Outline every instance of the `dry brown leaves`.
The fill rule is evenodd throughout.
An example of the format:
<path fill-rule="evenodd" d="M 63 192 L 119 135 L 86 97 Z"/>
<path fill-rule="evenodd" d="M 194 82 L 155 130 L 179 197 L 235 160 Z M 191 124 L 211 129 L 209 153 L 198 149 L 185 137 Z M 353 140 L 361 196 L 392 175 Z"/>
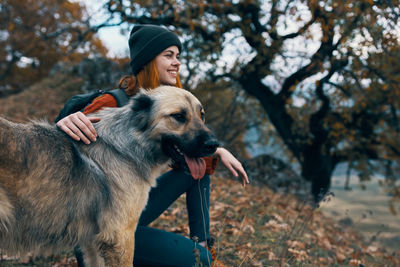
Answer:
<path fill-rule="evenodd" d="M 400 252 L 391 254 L 381 248 L 368 243 L 363 237 L 352 229 L 340 226 L 330 219 L 324 217 L 322 213 L 292 196 L 277 194 L 265 187 L 256 187 L 248 186 L 244 188 L 236 181 L 228 179 L 213 177 L 212 182 L 210 215 L 212 235 L 216 238 L 215 246 L 219 259 L 228 266 L 372 266 L 400 266 Z M 155 221 L 152 226 L 188 236 L 187 216 L 185 205 L 185 197 L 183 196 Z M 73 258 L 62 257 L 57 259 L 48 262 L 49 266 L 74 266 Z"/>

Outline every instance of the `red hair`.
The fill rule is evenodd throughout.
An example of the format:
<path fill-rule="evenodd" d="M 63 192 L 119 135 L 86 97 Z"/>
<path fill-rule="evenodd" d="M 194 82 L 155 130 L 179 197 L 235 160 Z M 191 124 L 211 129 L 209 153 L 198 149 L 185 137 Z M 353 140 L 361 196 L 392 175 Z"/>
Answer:
<path fill-rule="evenodd" d="M 140 88 L 150 89 L 154 89 L 161 85 L 158 72 L 156 66 L 155 59 L 154 59 L 144 66 L 144 67 L 136 76 L 128 75 L 121 78 L 118 85 L 119 88 L 124 89 L 127 95 L 131 96 L 137 93 Z M 179 75 L 177 75 L 176 83 L 174 86 L 182 88 L 181 81 L 180 83 Z"/>

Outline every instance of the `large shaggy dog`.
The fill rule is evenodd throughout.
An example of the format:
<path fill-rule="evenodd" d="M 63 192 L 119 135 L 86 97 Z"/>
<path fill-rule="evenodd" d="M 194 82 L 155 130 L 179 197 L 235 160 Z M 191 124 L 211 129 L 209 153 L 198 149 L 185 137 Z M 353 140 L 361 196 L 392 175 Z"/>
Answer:
<path fill-rule="evenodd" d="M 97 141 L 89 145 L 75 142 L 55 126 L 44 122 L 33 122 L 25 124 L 16 124 L 0 118 L 0 248 L 13 253 L 54 251 L 80 245 L 85 254 L 85 263 L 90 266 L 132 266 L 134 249 L 134 234 L 139 217 L 146 204 L 150 187 L 155 185 L 155 179 L 172 161 L 184 163 L 188 171 L 204 167 L 199 158 L 214 153 L 218 145 L 217 141 L 203 122 L 203 110 L 199 101 L 191 94 L 183 89 L 165 86 L 149 91 L 142 91 L 127 105 L 121 108 L 104 109 L 95 115 L 102 118 L 95 126 L 99 136 Z"/>

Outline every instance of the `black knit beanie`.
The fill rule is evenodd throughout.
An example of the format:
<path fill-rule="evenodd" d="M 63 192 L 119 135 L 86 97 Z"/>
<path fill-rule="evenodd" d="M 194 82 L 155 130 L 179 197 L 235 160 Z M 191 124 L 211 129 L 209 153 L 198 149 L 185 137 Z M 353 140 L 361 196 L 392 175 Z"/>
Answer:
<path fill-rule="evenodd" d="M 160 53 L 167 48 L 171 46 L 177 46 L 180 52 L 182 47 L 181 43 L 177 36 L 172 32 L 160 26 L 152 25 L 135 25 L 131 31 L 129 40 L 130 58 L 131 59 L 130 63 L 133 74 L 135 75 L 148 63 L 153 59 Z"/>

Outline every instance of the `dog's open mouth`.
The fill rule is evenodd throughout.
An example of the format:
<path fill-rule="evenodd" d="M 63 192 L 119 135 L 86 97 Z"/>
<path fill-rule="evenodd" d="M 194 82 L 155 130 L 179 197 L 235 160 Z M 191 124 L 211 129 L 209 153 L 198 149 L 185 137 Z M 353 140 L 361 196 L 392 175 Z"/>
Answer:
<path fill-rule="evenodd" d="M 183 165 L 186 166 L 189 170 L 189 171 L 193 178 L 197 179 L 201 178 L 205 175 L 206 169 L 206 164 L 203 158 L 194 158 L 190 157 L 185 154 L 179 149 L 177 145 L 174 144 L 173 147 L 176 152 L 179 156 L 179 161 L 182 162 L 182 157 L 187 165 Z M 173 160 L 175 160 L 174 157 Z"/>
<path fill-rule="evenodd" d="M 186 145 L 184 150 L 183 146 L 174 138 L 170 136 L 168 137 L 164 137 L 162 141 L 162 145 L 164 153 L 172 159 L 173 165 L 175 167 L 182 168 L 185 172 L 190 173 L 193 178 L 197 179 L 201 178 L 205 175 L 206 169 L 206 165 L 205 161 L 202 157 L 208 156 L 214 153 L 216 149 L 209 150 L 199 149 L 195 147 L 197 145 Z"/>

